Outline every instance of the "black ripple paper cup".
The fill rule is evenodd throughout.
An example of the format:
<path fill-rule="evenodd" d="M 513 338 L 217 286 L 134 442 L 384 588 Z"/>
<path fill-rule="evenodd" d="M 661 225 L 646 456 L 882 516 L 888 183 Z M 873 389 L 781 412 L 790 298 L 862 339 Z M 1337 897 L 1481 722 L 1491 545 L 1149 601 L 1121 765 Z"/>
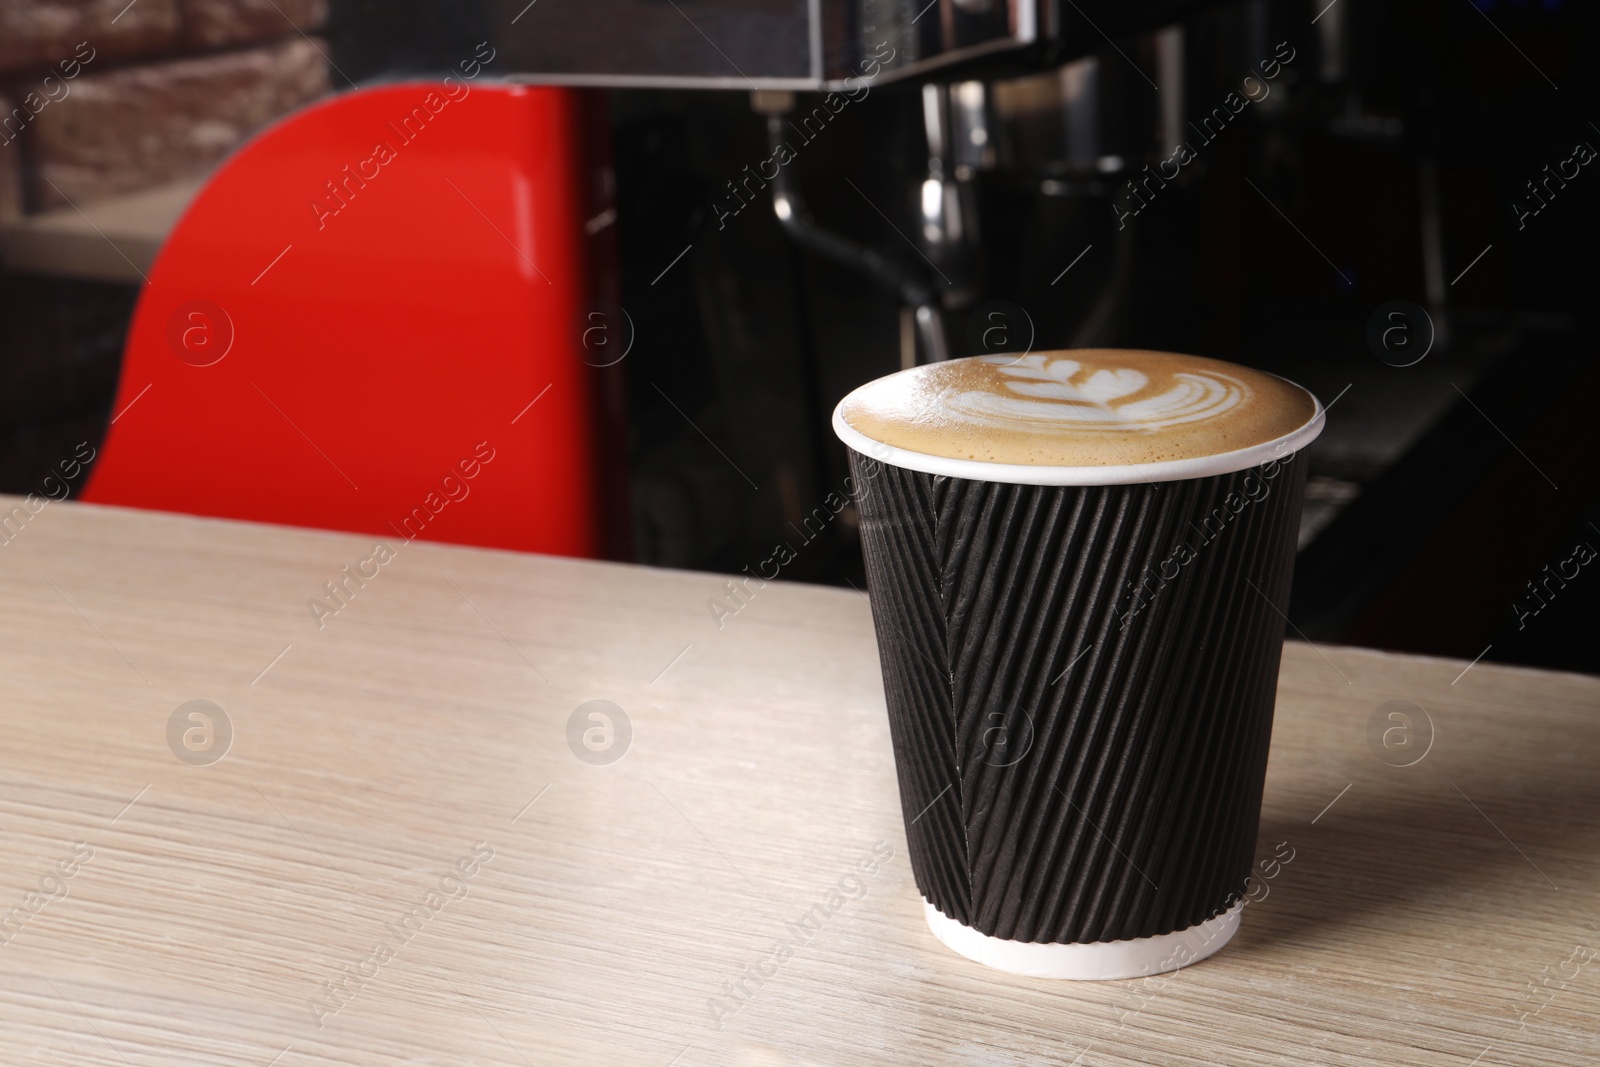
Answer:
<path fill-rule="evenodd" d="M 1168 463 L 1160 480 L 1107 484 L 1033 484 L 949 475 L 1001 467 L 905 452 L 863 437 L 834 413 L 835 430 L 849 447 L 909 854 L 931 932 L 956 952 L 997 969 L 1041 977 L 1114 980 L 1171 971 L 1216 953 L 1236 931 L 1255 846 L 1305 476 L 1300 448 L 1322 429 L 1319 404 L 1311 422 L 1285 439 L 1193 464 L 1198 476 L 1177 478 Z M 1061 480 L 1084 468 L 1038 468 L 1029 476 Z"/>

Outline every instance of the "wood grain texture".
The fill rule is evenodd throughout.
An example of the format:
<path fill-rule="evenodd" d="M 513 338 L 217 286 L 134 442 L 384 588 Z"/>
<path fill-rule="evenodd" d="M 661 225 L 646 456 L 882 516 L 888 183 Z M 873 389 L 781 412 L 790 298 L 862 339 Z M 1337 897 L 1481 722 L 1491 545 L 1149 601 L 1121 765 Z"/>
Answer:
<path fill-rule="evenodd" d="M 361 538 L 53 502 L 0 543 L 0 921 L 20 907 L 0 946 L 0 1063 L 150 1065 L 646 1064 L 1083 1064 L 1567 1065 L 1600 1061 L 1600 911 L 1600 679 L 1303 645 L 1287 645 L 1258 856 L 1294 855 L 1265 878 L 1235 940 L 1212 960 L 1161 978 L 1102 984 L 1055 983 L 994 973 L 948 952 L 927 933 L 909 872 L 868 606 L 855 592 L 769 583 L 719 629 L 705 601 L 724 594 L 723 577 L 410 543 L 320 629 L 305 602 L 373 549 Z M 1433 747 L 1411 768 L 1385 765 L 1365 737 L 1374 709 L 1391 700 L 1413 700 L 1432 717 Z M 615 701 L 633 723 L 632 748 L 609 767 L 580 762 L 566 742 L 572 710 L 592 698 Z M 221 705 L 236 732 L 226 757 L 206 767 L 182 763 L 167 746 L 168 717 L 196 698 Z M 342 978 L 348 991 L 337 1014 L 312 1008 Z M 445 882 L 474 848 L 493 857 Z M 393 925 L 422 910 L 403 942 Z"/>

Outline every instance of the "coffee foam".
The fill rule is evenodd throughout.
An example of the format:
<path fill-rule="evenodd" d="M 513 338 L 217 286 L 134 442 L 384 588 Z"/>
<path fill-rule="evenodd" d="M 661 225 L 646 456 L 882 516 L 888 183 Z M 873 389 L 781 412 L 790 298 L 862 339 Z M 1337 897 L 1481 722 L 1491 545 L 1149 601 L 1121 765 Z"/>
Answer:
<path fill-rule="evenodd" d="M 961 461 L 1025 466 L 1112 467 L 1194 460 L 1231 453 L 1278 440 L 1318 419 L 1320 408 L 1309 391 L 1269 374 L 1203 357 L 1140 350 L 1084 349 L 1027 354 L 974 357 L 921 366 L 875 380 L 849 394 L 840 404 L 836 418 L 867 439 L 908 452 Z"/>

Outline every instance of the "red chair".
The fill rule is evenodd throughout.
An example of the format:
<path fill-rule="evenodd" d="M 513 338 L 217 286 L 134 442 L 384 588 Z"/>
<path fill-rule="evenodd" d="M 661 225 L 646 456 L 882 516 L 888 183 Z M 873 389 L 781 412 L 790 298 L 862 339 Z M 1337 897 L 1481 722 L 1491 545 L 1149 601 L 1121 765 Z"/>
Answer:
<path fill-rule="evenodd" d="M 111 426 L 83 496 L 91 502 L 577 556 L 620 556 L 625 550 L 620 365 L 632 329 L 614 300 L 614 252 L 607 124 L 594 93 L 452 81 L 351 91 L 293 115 L 262 132 L 223 165 L 181 218 L 154 264 L 132 322 Z"/>

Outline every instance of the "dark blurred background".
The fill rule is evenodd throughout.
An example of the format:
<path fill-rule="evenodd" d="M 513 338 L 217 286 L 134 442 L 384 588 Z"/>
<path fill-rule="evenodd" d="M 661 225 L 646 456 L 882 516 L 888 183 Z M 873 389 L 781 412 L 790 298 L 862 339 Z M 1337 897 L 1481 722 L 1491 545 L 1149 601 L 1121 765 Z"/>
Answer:
<path fill-rule="evenodd" d="M 627 360 L 634 545 L 638 562 L 736 573 L 794 545 L 784 579 L 864 585 L 853 512 L 801 529 L 847 472 L 827 419 L 837 398 L 866 379 L 939 356 L 1088 345 L 1173 349 L 1242 362 L 1299 380 L 1332 406 L 1327 430 L 1310 450 L 1311 478 L 1290 620 L 1309 639 L 1596 672 L 1600 569 L 1580 562 L 1600 546 L 1600 399 L 1593 266 L 1600 188 L 1594 83 L 1600 49 L 1594 8 L 1556 0 L 1302 3 L 846 2 L 604 0 L 523 4 L 273 0 L 141 0 L 136 5 L 0 1 L 0 256 L 0 492 L 30 492 L 55 458 L 104 433 L 141 272 L 204 175 L 259 127 L 332 91 L 446 70 L 482 40 L 495 42 L 491 76 L 595 86 L 610 102 L 623 305 L 637 335 Z M 60 100 L 42 98 L 44 77 L 93 40 Z M 749 181 L 773 155 L 771 127 L 796 150 L 776 179 Z"/>

